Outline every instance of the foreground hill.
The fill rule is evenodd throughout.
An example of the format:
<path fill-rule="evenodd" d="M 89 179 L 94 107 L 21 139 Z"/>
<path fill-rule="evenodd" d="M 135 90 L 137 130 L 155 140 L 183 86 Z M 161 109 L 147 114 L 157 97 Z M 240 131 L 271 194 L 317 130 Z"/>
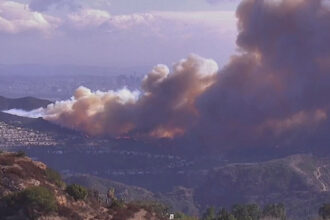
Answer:
<path fill-rule="evenodd" d="M 43 119 L 44 118 L 30 118 L 18 116 L 2 112 L 0 112 L 0 123 L 2 122 L 12 126 L 31 129 L 41 132 L 53 132 L 54 137 L 56 135 L 65 133 L 68 134 L 78 134 L 78 132 L 65 128 L 62 127 Z"/>
<path fill-rule="evenodd" d="M 49 168 L 43 163 L 34 161 L 27 157 L 22 153 L 0 153 L 0 219 L 78 219 L 114 219 L 118 220 L 123 219 L 163 219 L 154 212 L 152 208 L 145 206 L 136 204 L 114 203 L 114 199 L 111 204 L 102 203 L 95 193 L 89 192 L 85 198 L 77 196 L 82 194 L 83 190 L 79 188 L 78 193 L 72 194 L 60 179 L 57 173 Z"/>

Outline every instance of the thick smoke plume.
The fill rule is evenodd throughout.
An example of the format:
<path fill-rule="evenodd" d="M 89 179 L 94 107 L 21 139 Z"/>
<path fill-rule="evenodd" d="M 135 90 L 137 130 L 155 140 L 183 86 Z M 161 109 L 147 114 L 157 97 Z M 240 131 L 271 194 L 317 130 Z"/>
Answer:
<path fill-rule="evenodd" d="M 171 138 L 177 135 L 183 135 L 188 127 L 192 126 L 196 121 L 199 114 L 195 106 L 196 99 L 207 89 L 214 84 L 218 70 L 217 62 L 192 55 L 174 65 L 172 74 L 167 66 L 163 65 L 156 66 L 150 73 L 145 76 L 141 86 L 142 92 L 132 92 L 126 89 L 115 92 L 111 91 L 105 93 L 100 91 L 92 92 L 87 88 L 81 87 L 77 89 L 72 100 L 64 101 L 49 105 L 45 112 L 45 119 L 61 124 L 61 125 L 86 132 L 91 135 L 125 136 L 130 135 L 138 137 L 153 137 L 162 138 L 164 137 Z"/>
<path fill-rule="evenodd" d="M 78 89 L 72 100 L 61 102 L 48 106 L 45 118 L 59 124 L 86 132 L 92 135 L 167 137 L 186 136 L 218 146 L 267 145 L 286 145 L 299 144 L 308 137 L 312 139 L 325 138 L 330 127 L 329 119 L 330 69 L 330 11 L 325 1 L 319 0 L 245 0 L 239 5 L 237 12 L 239 32 L 237 42 L 239 54 L 232 57 L 229 63 L 220 72 L 214 61 L 195 56 L 191 56 L 175 65 L 171 73 L 166 66 L 158 65 L 143 79 L 141 92 L 132 92 L 125 89 L 117 92 L 94 92 L 82 87 Z"/>
<path fill-rule="evenodd" d="M 245 0 L 238 6 L 237 13 L 239 34 L 237 40 L 237 44 L 241 51 L 240 55 L 232 57 L 230 63 L 221 71 L 215 84 L 199 98 L 198 107 L 201 116 L 200 123 L 196 129 L 201 136 L 231 145 L 261 145 L 282 144 L 291 145 L 296 144 L 307 137 L 322 138 L 327 137 L 324 132 L 329 125 L 328 115 L 329 109 L 330 75 L 330 46 L 328 42 L 330 38 L 330 11 L 325 1 L 319 0 Z"/>

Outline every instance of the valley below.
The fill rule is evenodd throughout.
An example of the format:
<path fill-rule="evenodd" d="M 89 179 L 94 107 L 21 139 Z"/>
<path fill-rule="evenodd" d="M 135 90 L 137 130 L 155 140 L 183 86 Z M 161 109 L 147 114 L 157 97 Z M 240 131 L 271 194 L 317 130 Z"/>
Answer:
<path fill-rule="evenodd" d="M 125 138 L 97 138 L 89 137 L 79 132 L 66 129 L 50 123 L 40 118 L 35 119 L 20 117 L 0 112 L 0 147 L 2 151 L 24 151 L 30 157 L 35 160 L 44 162 L 50 167 L 60 172 L 66 181 L 70 183 L 78 183 L 106 194 L 108 189 L 113 187 L 120 198 L 128 201 L 139 200 L 159 201 L 169 206 L 174 211 L 180 211 L 195 216 L 201 215 L 209 206 L 230 208 L 234 204 L 256 203 L 262 206 L 271 203 L 281 203 L 285 204 L 290 219 L 310 219 L 316 216 L 320 206 L 330 200 L 330 156 L 326 153 L 318 154 L 308 149 L 296 149 L 288 152 L 282 149 L 268 149 L 249 151 L 230 151 L 203 153 L 189 152 L 189 144 L 183 141 L 176 143 L 166 140 L 155 142 L 149 140 L 145 141 Z"/>

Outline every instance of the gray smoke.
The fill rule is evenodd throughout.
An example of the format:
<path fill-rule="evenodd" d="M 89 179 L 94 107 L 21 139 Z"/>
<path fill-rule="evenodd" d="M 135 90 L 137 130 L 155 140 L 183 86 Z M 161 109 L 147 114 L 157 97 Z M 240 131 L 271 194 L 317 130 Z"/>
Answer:
<path fill-rule="evenodd" d="M 199 125 L 194 131 L 212 141 L 223 142 L 229 145 L 271 145 L 277 142 L 289 145 L 295 142 L 289 138 L 299 139 L 309 135 L 320 135 L 329 123 L 328 117 L 329 111 L 329 101 L 327 95 L 330 91 L 330 45 L 328 41 L 330 37 L 330 11 L 323 0 L 278 0 L 274 1 L 260 0 L 246 0 L 239 5 L 237 12 L 239 33 L 237 42 L 242 54 L 232 57 L 230 63 L 224 68 L 218 76 L 217 83 L 198 99 L 198 109 L 202 116 Z"/>

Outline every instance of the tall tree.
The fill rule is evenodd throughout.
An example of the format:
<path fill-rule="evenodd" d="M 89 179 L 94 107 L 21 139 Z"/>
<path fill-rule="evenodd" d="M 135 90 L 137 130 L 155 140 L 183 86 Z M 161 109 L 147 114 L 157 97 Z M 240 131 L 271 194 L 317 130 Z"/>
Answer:
<path fill-rule="evenodd" d="M 270 217 L 277 218 L 281 220 L 286 220 L 286 213 L 285 206 L 281 203 L 277 203 L 279 204 L 270 204 L 265 206 L 262 213 L 263 217 Z"/>
<path fill-rule="evenodd" d="M 320 207 L 319 212 L 319 216 L 323 218 L 324 219 L 330 219 L 330 203 L 326 203 L 325 205 L 324 203 L 322 207 Z"/>

